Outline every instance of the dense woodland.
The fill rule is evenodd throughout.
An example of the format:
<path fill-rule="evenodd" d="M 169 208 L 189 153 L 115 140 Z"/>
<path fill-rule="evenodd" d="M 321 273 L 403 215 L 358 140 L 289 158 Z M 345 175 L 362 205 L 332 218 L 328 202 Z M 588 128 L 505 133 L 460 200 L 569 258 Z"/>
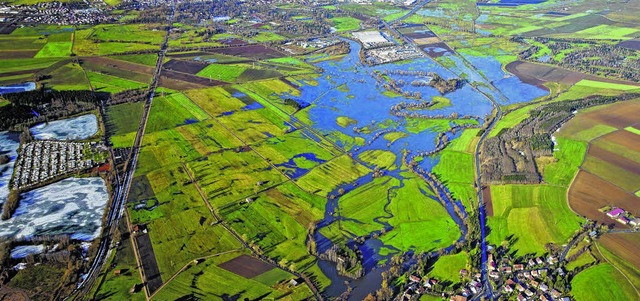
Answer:
<path fill-rule="evenodd" d="M 640 74 L 636 71 L 640 69 L 640 58 L 637 57 L 636 51 L 614 45 L 604 43 L 598 44 L 590 40 L 557 39 L 542 37 L 536 37 L 532 40 L 543 45 L 541 46 L 532 46 L 519 54 L 519 58 L 523 60 L 536 61 L 536 55 L 543 50 L 543 47 L 550 49 L 551 53 L 547 62 L 568 69 L 602 76 L 615 77 L 636 82 L 640 81 Z M 511 39 L 518 42 L 526 43 L 526 40 L 520 37 Z"/>
<path fill-rule="evenodd" d="M 23 124 L 29 125 L 50 120 L 58 119 L 95 109 L 100 102 L 109 98 L 109 94 L 105 93 L 86 91 L 50 91 L 41 89 L 27 92 L 5 94 L 1 97 L 9 101 L 11 103 L 0 108 L 0 130 L 17 129 L 16 126 Z"/>
<path fill-rule="evenodd" d="M 551 135 L 565 123 L 573 117 L 576 110 L 640 97 L 638 93 L 631 93 L 618 96 L 602 96 L 596 95 L 577 100 L 571 100 L 547 104 L 530 111 L 530 116 L 514 127 L 502 130 L 497 136 L 487 139 L 484 144 L 482 166 L 483 179 L 489 183 L 538 183 L 542 182 L 542 176 L 536 165 L 535 159 L 544 156 L 552 156 L 554 145 Z"/>

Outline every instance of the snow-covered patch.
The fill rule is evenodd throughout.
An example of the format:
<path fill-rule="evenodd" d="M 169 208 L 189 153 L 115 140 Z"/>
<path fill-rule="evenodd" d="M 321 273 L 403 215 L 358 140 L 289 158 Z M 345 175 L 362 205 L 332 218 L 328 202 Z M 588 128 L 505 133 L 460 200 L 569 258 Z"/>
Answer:
<path fill-rule="evenodd" d="M 97 117 L 93 114 L 87 114 L 76 117 L 39 124 L 31 128 L 31 131 L 36 139 L 47 140 L 81 140 L 86 139 L 94 135 L 98 132 L 98 128 Z"/>
<path fill-rule="evenodd" d="M 0 164 L 0 205 L 4 203 L 8 197 L 9 191 L 9 183 L 13 173 L 14 164 L 17 157 L 17 150 L 19 146 L 19 138 L 17 134 L 12 134 L 8 132 L 4 131 L 0 133 L 0 156 L 7 155 L 10 161 L 4 164 Z M 0 206 L 0 211 L 2 210 Z"/>
<path fill-rule="evenodd" d="M 18 270 L 23 270 L 28 266 L 26 265 L 28 264 L 20 262 L 22 263 L 18 263 L 17 265 L 12 268 L 17 271 Z"/>
<path fill-rule="evenodd" d="M 31 237 L 45 235 L 70 235 L 72 239 L 85 240 L 92 240 L 99 236 L 101 229 L 102 217 L 108 198 L 108 192 L 104 181 L 101 177 L 77 178 L 72 177 L 22 194 L 19 206 L 11 219 L 0 222 L 0 237 L 9 238 Z"/>
<path fill-rule="evenodd" d="M 45 245 L 27 245 L 25 246 L 18 246 L 12 249 L 11 252 L 11 258 L 16 259 L 24 258 L 31 254 L 34 254 L 32 255 L 43 253 L 45 249 Z"/>

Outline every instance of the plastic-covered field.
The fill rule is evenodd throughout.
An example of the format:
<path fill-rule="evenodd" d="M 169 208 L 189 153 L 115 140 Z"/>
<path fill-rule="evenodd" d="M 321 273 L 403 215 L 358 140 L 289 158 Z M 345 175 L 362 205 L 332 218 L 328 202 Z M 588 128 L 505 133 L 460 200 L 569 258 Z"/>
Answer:
<path fill-rule="evenodd" d="M 87 114 L 76 117 L 39 124 L 31 128 L 31 131 L 36 139 L 45 140 L 81 140 L 89 138 L 96 134 L 98 131 L 97 117 L 92 114 Z"/>
<path fill-rule="evenodd" d="M 98 237 L 100 233 L 103 213 L 108 200 L 108 193 L 106 185 L 103 179 L 98 177 L 82 178 L 76 178 L 72 177 L 22 194 L 20 204 L 12 218 L 4 221 L 0 221 L 0 237 L 7 238 L 30 237 L 44 235 L 70 235 L 72 239 L 76 239 L 88 241 Z"/>

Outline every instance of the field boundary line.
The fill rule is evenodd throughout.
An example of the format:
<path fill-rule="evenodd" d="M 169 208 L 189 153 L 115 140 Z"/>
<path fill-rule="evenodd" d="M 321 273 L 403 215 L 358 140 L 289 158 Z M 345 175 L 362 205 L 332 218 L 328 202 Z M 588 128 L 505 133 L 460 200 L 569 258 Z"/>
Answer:
<path fill-rule="evenodd" d="M 226 254 L 243 251 L 242 250 L 242 248 L 237 248 L 239 249 L 234 249 L 205 256 L 197 258 L 191 260 L 187 263 L 178 271 L 171 277 L 167 280 L 148 298 L 149 300 L 156 296 L 160 290 L 166 286 L 167 284 L 173 280 L 183 272 L 193 263 L 197 261 L 204 260 Z"/>
<path fill-rule="evenodd" d="M 599 247 L 599 245 L 596 241 L 595 245 L 598 250 L 599 254 L 603 257 L 606 262 L 612 266 L 621 274 L 622 274 L 629 283 L 634 289 L 635 290 L 637 295 L 640 296 L 640 292 L 638 290 L 625 273 L 624 273 L 615 265 L 606 258 L 607 257 L 603 255 Z"/>

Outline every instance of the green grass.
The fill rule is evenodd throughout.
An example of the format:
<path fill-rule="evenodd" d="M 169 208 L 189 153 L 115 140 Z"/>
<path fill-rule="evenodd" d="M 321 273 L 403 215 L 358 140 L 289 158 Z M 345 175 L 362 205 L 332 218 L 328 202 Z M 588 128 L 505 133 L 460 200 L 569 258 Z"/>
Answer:
<path fill-rule="evenodd" d="M 583 127 L 585 126 L 577 126 L 573 127 L 569 126 L 567 128 L 563 128 L 562 135 L 577 140 L 588 142 L 595 139 L 599 137 L 613 132 L 619 129 L 608 125 L 602 124 L 596 124 L 588 128 Z M 575 131 L 577 132 L 571 132 L 571 130 Z"/>
<path fill-rule="evenodd" d="M 100 300 L 144 300 L 144 292 L 138 292 L 130 295 L 129 290 L 135 285 L 141 283 L 140 275 L 136 263 L 132 247 L 129 239 L 125 239 L 120 242 L 121 243 L 116 249 L 112 250 L 113 254 L 101 276 L 104 277 L 101 283 L 95 287 L 96 291 L 92 298 Z M 121 270 L 120 276 L 113 273 L 117 270 Z M 98 282 L 102 279 L 98 277 Z"/>
<path fill-rule="evenodd" d="M 297 66 L 307 66 L 307 64 L 303 61 L 294 57 L 281 57 L 283 58 L 279 58 L 269 59 L 268 62 L 272 62 L 276 63 L 292 65 Z"/>
<path fill-rule="evenodd" d="M 48 74 L 52 77 L 44 83 L 48 87 L 57 90 L 90 90 L 89 82 L 88 81 L 81 66 L 71 63 L 54 70 Z"/>
<path fill-rule="evenodd" d="M 544 169 L 543 176 L 544 181 L 548 183 L 557 185 L 568 186 L 573 178 L 582 162 L 587 150 L 587 146 L 585 142 L 577 141 L 561 137 L 557 137 L 556 144 L 557 150 L 553 152 L 553 156 L 556 158 L 557 162 L 546 165 Z"/>
<path fill-rule="evenodd" d="M 62 58 L 36 58 L 34 59 L 3 59 L 0 65 L 0 72 L 4 73 L 9 72 L 28 70 L 41 69 L 46 68 L 52 65 Z"/>
<path fill-rule="evenodd" d="M 429 197 L 431 194 L 425 182 L 421 179 L 405 173 L 404 187 L 394 191 L 389 209 L 395 215 L 387 221 L 395 228 L 381 237 L 382 241 L 404 251 L 412 249 L 417 252 L 434 250 L 451 245 L 461 235 L 458 228 L 442 205 Z"/>
<path fill-rule="evenodd" d="M 550 242 L 562 244 L 578 229 L 582 220 L 571 211 L 566 202 L 566 187 L 543 185 L 491 185 L 491 193 L 494 215 L 489 218 L 489 227 L 491 231 L 487 239 L 498 246 L 507 236 L 513 234 L 517 241 L 513 247 L 519 255 L 534 253 L 540 254 L 545 252 L 544 245 Z"/>
<path fill-rule="evenodd" d="M 114 144 L 114 148 L 123 147 L 128 147 L 132 146 L 135 138 L 135 134 L 141 118 L 144 105 L 141 101 L 136 103 L 126 103 L 107 107 L 106 113 L 107 117 L 106 124 L 108 133 L 112 136 L 110 141 Z"/>
<path fill-rule="evenodd" d="M 231 96 L 231 94 L 222 87 L 215 87 L 204 89 L 186 91 L 185 94 L 205 111 L 211 115 L 216 116 L 226 112 L 238 110 L 246 105 L 240 100 Z"/>
<path fill-rule="evenodd" d="M 87 71 L 87 75 L 92 85 L 97 92 L 105 92 L 114 93 L 121 92 L 125 90 L 145 88 L 147 85 L 143 83 L 125 79 L 105 74 L 89 71 Z"/>
<path fill-rule="evenodd" d="M 460 280 L 460 275 L 459 271 L 462 269 L 466 269 L 469 264 L 469 260 L 467 252 L 463 252 L 453 255 L 448 255 L 442 256 L 438 259 L 433 268 L 429 273 L 429 276 L 437 279 L 441 281 L 450 281 L 453 283 L 458 283 Z"/>
<path fill-rule="evenodd" d="M 472 154 L 446 149 L 440 153 L 439 163 L 434 167 L 432 172 L 447 186 L 453 197 L 463 202 L 467 210 L 471 210 L 471 207 L 476 198 L 474 186 L 474 179 L 475 175 L 474 168 L 474 159 Z"/>
<path fill-rule="evenodd" d="M 630 39 L 632 34 L 636 33 L 638 30 L 634 28 L 621 27 L 603 24 L 575 32 L 572 36 L 576 38 L 597 39 L 623 39 L 625 38 Z"/>
<path fill-rule="evenodd" d="M 333 23 L 333 27 L 335 27 L 338 32 L 340 32 L 351 31 L 360 29 L 360 20 L 352 17 L 335 17 L 335 18 L 328 19 Z"/>
<path fill-rule="evenodd" d="M 631 127 L 627 127 L 624 129 L 635 134 L 640 135 L 640 129 L 638 129 L 634 127 L 630 126 Z"/>
<path fill-rule="evenodd" d="M 164 96 L 155 97 L 152 105 L 150 114 L 146 129 L 146 133 L 163 130 L 186 124 L 188 119 L 192 122 L 202 121 L 209 116 L 199 108 L 188 98 L 183 94 L 179 93 L 175 93 Z"/>
<path fill-rule="evenodd" d="M 196 74 L 202 77 L 229 82 L 233 82 L 247 69 L 247 65 L 241 64 L 236 65 L 220 64 L 211 64 Z"/>
<path fill-rule="evenodd" d="M 624 277 L 609 264 L 603 263 L 596 266 L 591 267 L 583 271 L 574 277 L 571 282 L 573 296 L 577 301 L 588 300 L 637 300 L 637 294 L 633 288 Z"/>
<path fill-rule="evenodd" d="M 446 148 L 447 150 L 454 151 L 462 152 L 471 153 L 475 152 L 475 141 L 479 132 L 479 129 L 465 129 L 459 137 L 454 139 L 450 143 Z"/>
<path fill-rule="evenodd" d="M 628 192 L 633 193 L 639 189 L 640 189 L 640 182 L 637 180 L 639 174 L 628 171 L 621 167 L 592 156 L 588 156 L 582 166 L 582 168 L 603 179 L 614 184 L 619 187 Z"/>
<path fill-rule="evenodd" d="M 49 42 L 36 54 L 35 58 L 56 57 L 66 57 L 70 56 L 71 52 L 72 42 Z"/>
<path fill-rule="evenodd" d="M 389 142 L 389 144 L 390 144 L 400 139 L 408 136 L 408 134 L 407 133 L 398 131 L 399 132 L 390 132 L 383 135 L 383 138 Z"/>
<path fill-rule="evenodd" d="M 157 54 L 139 54 L 137 55 L 123 55 L 115 56 L 112 58 L 116 59 L 135 63 L 150 66 L 155 66 L 157 62 L 158 57 Z"/>
<path fill-rule="evenodd" d="M 627 91 L 632 90 L 640 90 L 640 86 L 636 86 L 620 84 L 603 82 L 589 80 L 583 79 L 574 85 L 595 88 L 607 89 Z"/>
<path fill-rule="evenodd" d="M 621 272 L 627 276 L 632 284 L 637 288 L 640 286 L 640 269 L 632 263 L 628 261 L 620 256 L 620 252 L 629 252 L 625 249 L 620 249 L 616 250 L 617 254 L 605 248 L 600 244 L 598 244 L 598 248 L 596 249 L 601 255 L 605 257 L 608 262 L 612 265 L 618 268 Z M 621 235 L 638 235 L 636 234 L 618 234 Z"/>
<path fill-rule="evenodd" d="M 566 265 L 566 269 L 569 271 L 573 270 L 579 267 L 595 262 L 595 258 L 593 257 L 589 251 L 586 251 L 580 255 L 574 260 L 570 262 Z"/>
<path fill-rule="evenodd" d="M 347 156 L 344 155 L 321 165 L 299 179 L 297 182 L 300 186 L 309 191 L 319 195 L 325 196 L 334 188 L 343 183 L 349 183 L 369 172 L 367 168 L 357 163 Z"/>
<path fill-rule="evenodd" d="M 350 118 L 346 116 L 338 116 L 336 119 L 336 124 L 344 128 L 346 128 L 350 126 L 355 125 L 357 124 L 357 120 Z"/>
<path fill-rule="evenodd" d="M 640 163 L 640 150 L 636 150 L 631 148 L 628 148 L 622 145 L 606 139 L 600 139 L 593 142 L 598 146 L 604 149 L 619 155 L 636 162 Z"/>
<path fill-rule="evenodd" d="M 393 170 L 397 167 L 394 164 L 396 160 L 396 156 L 393 152 L 389 151 L 379 150 L 368 150 L 363 152 L 359 155 L 359 159 L 366 163 L 376 165 L 374 166 L 378 167 L 382 169 Z"/>
<path fill-rule="evenodd" d="M 260 43 L 266 42 L 281 41 L 285 40 L 285 37 L 279 35 L 272 32 L 267 31 L 265 32 L 260 32 L 260 33 L 256 35 L 251 37 L 250 40 Z"/>
<path fill-rule="evenodd" d="M 291 289 L 287 289 L 277 290 L 254 279 L 248 279 L 221 268 L 217 265 L 237 257 L 240 253 L 231 253 L 222 255 L 209 259 L 202 263 L 193 266 L 181 274 L 159 292 L 156 298 L 159 300 L 174 300 L 191 296 L 198 296 L 199 298 L 212 300 L 217 299 L 225 299 L 233 296 L 239 300 L 248 299 L 278 299 L 283 297 L 290 293 Z M 309 290 L 303 284 L 302 289 Z M 308 291 L 307 297 L 311 296 Z M 217 285 L 210 285 L 213 283 Z M 304 293 L 302 299 L 304 299 Z"/>

